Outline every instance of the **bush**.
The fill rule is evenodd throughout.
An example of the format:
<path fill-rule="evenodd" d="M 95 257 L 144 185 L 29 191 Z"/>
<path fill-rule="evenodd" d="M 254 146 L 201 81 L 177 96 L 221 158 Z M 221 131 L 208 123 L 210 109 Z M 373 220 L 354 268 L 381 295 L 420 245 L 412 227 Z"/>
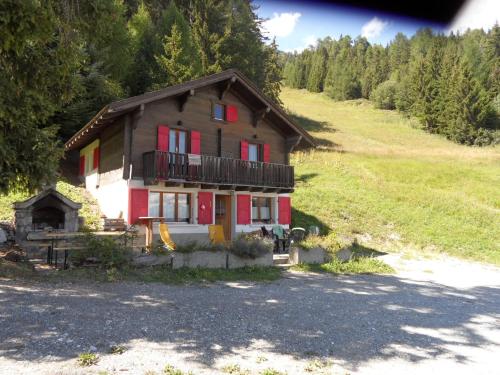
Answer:
<path fill-rule="evenodd" d="M 398 90 L 398 85 L 396 81 L 389 80 L 382 83 L 374 89 L 369 98 L 373 101 L 376 108 L 391 110 L 396 109 L 396 97 Z"/>
<path fill-rule="evenodd" d="M 330 252 L 334 252 L 340 249 L 341 245 L 336 236 L 335 233 L 332 232 L 325 236 L 310 235 L 300 242 L 298 244 L 302 249 L 307 250 L 320 247 Z"/>
<path fill-rule="evenodd" d="M 269 239 L 262 239 L 262 238 L 249 235 L 243 235 L 231 243 L 227 246 L 227 250 L 236 255 L 243 258 L 247 258 L 254 259 L 263 256 L 268 253 L 273 251 L 274 246 L 274 242 Z"/>
<path fill-rule="evenodd" d="M 82 243 L 85 248 L 82 250 L 74 252 L 71 257 L 72 260 L 75 264 L 80 265 L 86 262 L 89 258 L 93 258 L 100 262 L 100 265 L 104 268 L 109 269 L 122 267 L 128 264 L 132 258 L 132 250 L 127 246 L 117 243 L 114 238 L 110 237 L 98 236 L 90 232 L 85 235 Z M 130 243 L 127 238 L 127 243 Z"/>

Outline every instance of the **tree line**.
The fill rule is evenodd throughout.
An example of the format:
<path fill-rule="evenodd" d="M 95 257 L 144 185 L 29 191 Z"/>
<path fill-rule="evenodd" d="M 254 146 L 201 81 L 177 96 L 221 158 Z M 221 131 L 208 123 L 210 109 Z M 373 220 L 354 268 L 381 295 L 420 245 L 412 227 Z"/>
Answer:
<path fill-rule="evenodd" d="M 317 46 L 311 46 L 300 53 L 286 53 L 282 57 L 284 84 L 293 88 L 306 89 L 312 92 L 322 92 L 336 100 L 364 98 L 373 100 L 376 107 L 384 109 L 396 109 L 410 116 L 416 117 L 426 131 L 443 135 L 456 142 L 469 145 L 484 145 L 500 143 L 500 28 L 497 24 L 487 32 L 480 30 L 470 30 L 461 35 L 452 34 L 448 35 L 436 34 L 429 28 L 420 29 L 411 39 L 399 32 L 387 46 L 371 44 L 362 36 L 353 40 L 350 36 L 342 36 L 337 40 L 328 37 L 317 41 Z"/>
<path fill-rule="evenodd" d="M 231 68 L 239 69 L 255 83 L 271 99 L 279 103 L 281 84 L 281 69 L 276 43 L 267 43 L 260 30 L 261 21 L 251 0 L 206 0 L 202 1 L 180 0 L 89 0 L 85 1 L 63 0 L 26 1 L 4 0 L 0 3 L 0 120 L 0 194 L 15 189 L 33 190 L 54 179 L 62 153 L 62 144 L 105 105 L 114 100 L 139 94 Z"/>

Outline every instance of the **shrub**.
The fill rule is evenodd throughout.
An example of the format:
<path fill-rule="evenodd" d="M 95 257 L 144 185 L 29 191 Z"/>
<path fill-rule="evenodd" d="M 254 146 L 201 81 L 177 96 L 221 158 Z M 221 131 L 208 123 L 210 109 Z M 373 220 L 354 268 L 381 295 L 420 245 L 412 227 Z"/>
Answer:
<path fill-rule="evenodd" d="M 194 241 L 193 241 L 183 244 L 179 244 L 176 248 L 176 252 L 184 253 L 188 253 L 196 251 L 209 251 L 213 252 L 220 251 L 224 251 L 226 247 L 222 244 L 213 244 L 209 242 L 205 242 L 201 243 Z"/>
<path fill-rule="evenodd" d="M 320 247 L 330 252 L 334 252 L 340 249 L 341 245 L 336 236 L 335 233 L 332 232 L 325 236 L 308 235 L 305 239 L 298 243 L 298 246 L 306 250 L 315 248 Z"/>
<path fill-rule="evenodd" d="M 114 238 L 110 237 L 98 236 L 90 232 L 85 235 L 83 240 L 84 250 L 74 252 L 71 257 L 75 264 L 80 265 L 90 258 L 93 258 L 99 261 L 102 267 L 108 269 L 123 267 L 131 261 L 132 257 L 132 250 L 127 246 L 117 243 Z"/>
<path fill-rule="evenodd" d="M 249 258 L 254 259 L 263 256 L 268 253 L 273 251 L 274 246 L 274 242 L 269 239 L 264 239 L 250 235 L 243 235 L 228 245 L 227 250 L 240 257 L 245 258 Z"/>
<path fill-rule="evenodd" d="M 382 83 L 374 89 L 371 94 L 370 98 L 374 103 L 376 108 L 391 110 L 396 109 L 396 96 L 398 89 L 398 85 L 396 81 L 389 80 Z"/>
<path fill-rule="evenodd" d="M 98 360 L 98 358 L 96 354 L 88 352 L 79 355 L 77 360 L 79 365 L 83 367 L 89 366 L 97 364 Z"/>

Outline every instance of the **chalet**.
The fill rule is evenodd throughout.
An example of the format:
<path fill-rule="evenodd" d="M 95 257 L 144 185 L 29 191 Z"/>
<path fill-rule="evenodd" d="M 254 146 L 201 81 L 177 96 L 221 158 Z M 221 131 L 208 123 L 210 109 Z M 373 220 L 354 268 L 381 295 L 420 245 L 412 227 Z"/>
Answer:
<path fill-rule="evenodd" d="M 289 195 L 294 189 L 294 169 L 289 164 L 289 155 L 294 149 L 315 146 L 312 137 L 288 117 L 284 111 L 269 100 L 244 76 L 236 70 L 226 71 L 160 90 L 114 102 L 106 106 L 64 145 L 68 159 L 79 160 L 79 175 L 86 188 L 97 200 L 103 213 L 109 218 L 123 217 L 129 224 L 141 224 L 142 217 L 162 217 L 169 225 L 172 236 L 176 241 L 207 240 L 208 224 L 222 224 L 226 238 L 234 238 L 238 233 L 251 231 L 278 223 L 287 228 L 291 219 L 291 204 Z"/>

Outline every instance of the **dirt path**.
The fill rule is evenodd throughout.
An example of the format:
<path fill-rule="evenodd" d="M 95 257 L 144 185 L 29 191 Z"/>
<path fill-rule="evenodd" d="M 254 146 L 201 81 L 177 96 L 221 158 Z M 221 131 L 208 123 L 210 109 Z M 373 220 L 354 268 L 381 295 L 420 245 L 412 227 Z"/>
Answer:
<path fill-rule="evenodd" d="M 447 259 L 406 260 L 394 254 L 384 258 L 399 269 L 398 275 L 331 276 L 288 272 L 283 279 L 272 283 L 223 283 L 198 286 L 175 286 L 133 283 L 95 284 L 34 284 L 0 280 L 0 374 L 84 374 L 105 371 L 111 374 L 143 374 L 149 370 L 159 371 L 167 364 L 199 374 L 218 374 L 225 365 L 236 364 L 257 374 L 267 367 L 293 374 L 313 373 L 408 374 L 449 373 L 458 374 L 490 374 L 496 372 L 500 347 L 500 268 Z M 101 356 L 98 364 L 87 369 L 76 366 L 76 355 L 87 350 L 95 351 Z M 112 344 L 126 347 L 124 355 L 106 354 Z M 312 362 L 317 358 L 330 361 L 326 363 Z"/>

